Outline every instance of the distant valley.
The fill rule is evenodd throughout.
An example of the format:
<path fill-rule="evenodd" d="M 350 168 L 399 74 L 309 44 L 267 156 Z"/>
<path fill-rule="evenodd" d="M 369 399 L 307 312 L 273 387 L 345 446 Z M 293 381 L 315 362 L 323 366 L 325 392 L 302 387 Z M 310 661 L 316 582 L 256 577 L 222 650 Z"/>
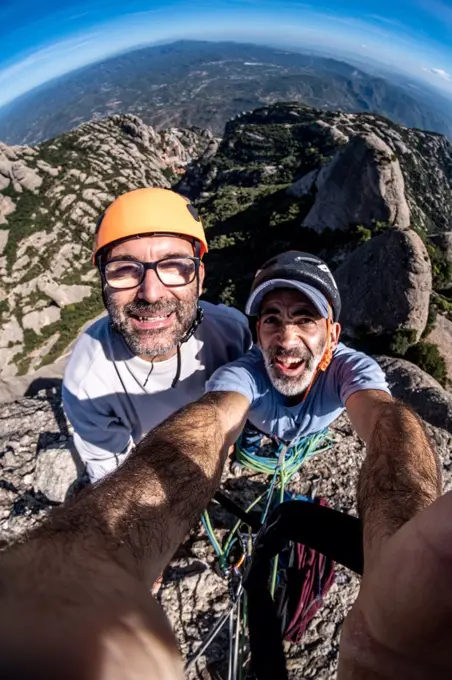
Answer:
<path fill-rule="evenodd" d="M 87 121 L 100 119 L 115 113 L 133 113 L 157 129 L 196 126 L 210 129 L 216 136 L 222 136 L 226 122 L 245 111 L 280 101 L 296 101 L 319 109 L 352 112 L 375 112 L 405 126 L 439 132 L 452 138 L 452 115 L 441 98 L 399 86 L 342 61 L 308 54 L 241 43 L 183 41 L 175 43 L 139 49 L 81 69 L 31 92 L 0 110 L 0 140 L 8 144 L 36 144 L 55 137 Z"/>

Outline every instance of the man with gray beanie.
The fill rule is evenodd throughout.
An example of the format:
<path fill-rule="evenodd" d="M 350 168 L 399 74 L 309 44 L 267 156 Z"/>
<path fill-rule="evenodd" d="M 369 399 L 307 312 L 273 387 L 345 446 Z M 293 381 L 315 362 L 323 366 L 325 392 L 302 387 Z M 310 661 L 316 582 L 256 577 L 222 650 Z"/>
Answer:
<path fill-rule="evenodd" d="M 247 423 L 237 443 L 237 453 L 249 459 L 258 452 L 264 437 L 270 438 L 274 446 L 273 453 L 290 452 L 306 437 L 322 432 L 346 410 L 353 427 L 366 446 L 366 456 L 359 475 L 357 495 L 360 515 L 370 529 L 393 532 L 436 497 L 430 493 L 440 478 L 437 467 L 437 458 L 429 443 L 422 423 L 412 411 L 392 398 L 383 372 L 374 359 L 339 342 L 341 299 L 335 280 L 326 263 L 314 255 L 297 251 L 288 251 L 270 259 L 256 273 L 246 306 L 246 314 L 257 317 L 257 344 L 242 357 L 216 370 L 205 386 L 213 402 L 226 437 L 239 420 L 247 419 Z M 411 488 L 422 489 L 418 494 L 404 493 Z"/>

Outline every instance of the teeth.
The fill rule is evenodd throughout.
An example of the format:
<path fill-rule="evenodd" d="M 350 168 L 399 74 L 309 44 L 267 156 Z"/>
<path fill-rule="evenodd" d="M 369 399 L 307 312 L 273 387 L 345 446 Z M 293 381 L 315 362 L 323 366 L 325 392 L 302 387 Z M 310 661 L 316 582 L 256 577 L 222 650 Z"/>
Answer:
<path fill-rule="evenodd" d="M 158 321 L 166 319 L 166 317 L 162 316 L 156 317 L 158 316 L 153 316 L 155 317 L 138 317 L 141 322 L 152 321 Z"/>
<path fill-rule="evenodd" d="M 290 365 L 290 366 L 301 363 L 301 359 L 295 358 L 290 358 L 284 357 L 286 358 L 278 358 L 279 362 L 285 365 Z"/>

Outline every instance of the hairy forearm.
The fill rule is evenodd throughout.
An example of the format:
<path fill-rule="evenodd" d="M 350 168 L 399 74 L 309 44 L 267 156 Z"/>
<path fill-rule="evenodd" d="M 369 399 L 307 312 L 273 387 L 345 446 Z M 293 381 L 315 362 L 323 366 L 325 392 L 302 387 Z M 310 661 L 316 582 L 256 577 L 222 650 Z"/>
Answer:
<path fill-rule="evenodd" d="M 371 437 L 367 444 L 367 454 L 359 476 L 358 491 L 358 505 L 364 528 L 364 541 L 369 550 L 373 543 L 376 547 L 383 537 L 391 535 L 403 524 L 436 499 L 441 494 L 441 473 L 437 454 L 430 442 L 424 426 L 416 414 L 406 407 L 396 402 L 389 402 L 380 406 L 379 414 Z"/>
<path fill-rule="evenodd" d="M 228 401 L 220 403 L 217 395 L 207 395 L 199 401 L 189 405 L 172 416 L 144 438 L 121 467 L 98 484 L 82 493 L 78 500 L 54 512 L 44 530 L 60 532 L 72 524 L 87 542 L 93 540 L 97 546 L 114 555 L 130 568 L 152 582 L 166 565 L 179 544 L 210 500 L 218 485 L 229 447 L 239 433 L 247 408 L 241 403 L 239 409 L 229 408 Z"/>
<path fill-rule="evenodd" d="M 182 678 L 182 671 L 176 644 L 164 615 L 150 596 L 148 589 L 168 563 L 176 549 L 215 491 L 229 447 L 237 435 L 247 410 L 247 402 L 229 400 L 225 397 L 207 396 L 175 414 L 146 437 L 121 467 L 100 482 L 84 490 L 74 499 L 51 512 L 43 524 L 0 555 L 0 584 L 7 583 L 9 588 L 0 588 L 0 653 L 0 675 L 9 666 L 5 676 L 33 675 L 32 669 L 41 668 L 50 677 L 63 677 L 65 671 L 80 680 L 87 678 Z M 46 665 L 50 659 L 58 671 Z M 57 649 L 58 659 L 50 652 Z M 80 656 L 80 649 L 89 650 Z"/>

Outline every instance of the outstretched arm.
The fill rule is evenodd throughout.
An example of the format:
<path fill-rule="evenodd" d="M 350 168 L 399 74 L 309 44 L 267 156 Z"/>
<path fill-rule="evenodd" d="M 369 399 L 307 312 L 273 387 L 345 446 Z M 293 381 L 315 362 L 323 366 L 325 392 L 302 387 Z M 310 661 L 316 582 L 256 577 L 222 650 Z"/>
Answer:
<path fill-rule="evenodd" d="M 122 555 L 128 568 L 138 571 L 140 577 L 152 584 L 169 561 L 176 548 L 209 502 L 219 484 L 222 470 L 230 446 L 234 443 L 244 424 L 248 410 L 248 399 L 237 393 L 218 392 L 208 394 L 174 414 L 144 438 L 120 468 L 91 489 L 77 502 L 61 511 L 61 525 L 65 528 L 73 516 L 75 525 L 83 514 L 92 519 L 85 529 L 96 532 Z M 58 530 L 60 526 L 60 515 L 55 513 L 47 527 Z"/>
<path fill-rule="evenodd" d="M 237 393 L 216 393 L 207 395 L 176 413 L 147 436 L 120 468 L 67 504 L 53 511 L 40 528 L 31 532 L 27 538 L 0 554 L 0 676 L 78 680 L 176 679 L 182 677 L 180 659 L 167 620 L 147 589 L 159 575 L 217 488 L 228 449 L 241 430 L 248 410 L 248 399 Z"/>
<path fill-rule="evenodd" d="M 449 680 L 452 676 L 452 582 L 451 578 L 452 564 L 452 492 L 448 492 L 414 517 L 385 542 L 371 569 L 365 570 L 358 598 L 347 617 L 341 633 L 338 680 Z"/>
<path fill-rule="evenodd" d="M 355 393 L 347 400 L 346 407 L 351 421 L 358 434 L 366 443 L 366 457 L 359 475 L 358 490 L 358 508 L 363 521 L 365 545 L 367 549 L 365 566 L 369 565 L 373 557 L 379 550 L 381 543 L 415 515 L 434 501 L 441 494 L 441 474 L 438 456 L 430 441 L 422 421 L 411 409 L 394 400 L 384 392 L 376 390 L 364 390 Z"/>
<path fill-rule="evenodd" d="M 366 444 L 367 454 L 360 473 L 358 487 L 358 506 L 363 521 L 364 541 L 364 573 L 358 597 L 342 628 L 338 680 L 379 680 L 449 678 L 452 667 L 449 639 L 452 615 L 450 577 L 451 556 L 446 544 L 451 537 L 449 517 L 452 495 L 437 499 L 441 492 L 441 475 L 438 457 L 429 440 L 425 427 L 414 412 L 380 391 L 364 391 L 353 394 L 346 403 L 353 426 Z"/>

